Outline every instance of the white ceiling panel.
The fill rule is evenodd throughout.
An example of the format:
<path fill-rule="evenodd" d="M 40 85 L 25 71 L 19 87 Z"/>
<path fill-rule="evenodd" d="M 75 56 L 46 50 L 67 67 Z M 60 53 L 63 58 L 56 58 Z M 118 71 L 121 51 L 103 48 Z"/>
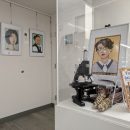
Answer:
<path fill-rule="evenodd" d="M 11 0 L 9 1 L 14 2 L 27 7 L 31 8 L 40 12 L 50 14 L 48 15 L 56 14 L 56 0 Z"/>
<path fill-rule="evenodd" d="M 93 2 L 93 7 L 97 7 L 102 6 L 102 5 L 111 3 L 115 1 L 118 1 L 116 0 L 92 0 Z"/>
<path fill-rule="evenodd" d="M 31 8 L 40 12 L 45 13 L 49 15 L 57 14 L 56 13 L 56 0 L 6 0 L 4 1 L 9 1 L 14 2 L 21 5 Z M 73 7 L 74 5 L 79 3 L 79 4 L 83 1 L 84 1 L 89 5 L 94 7 L 103 6 L 101 5 L 106 4 L 117 0 L 59 0 L 59 5 L 61 5 L 65 8 L 69 6 L 70 8 L 70 6 Z"/>

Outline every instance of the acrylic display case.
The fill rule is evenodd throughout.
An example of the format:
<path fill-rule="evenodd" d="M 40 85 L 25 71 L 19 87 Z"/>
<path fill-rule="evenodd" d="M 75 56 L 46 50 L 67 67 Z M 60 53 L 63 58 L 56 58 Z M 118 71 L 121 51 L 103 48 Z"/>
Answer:
<path fill-rule="evenodd" d="M 111 83 L 104 82 L 100 82 L 100 79 L 107 80 L 111 80 L 115 83 L 114 87 L 118 86 L 122 87 L 122 84 L 120 74 L 118 70 L 120 68 L 129 67 L 130 65 L 130 58 L 129 53 L 130 55 L 129 32 L 129 24 L 130 20 L 129 19 L 120 20 L 121 16 L 118 13 L 118 8 L 112 15 L 111 12 L 112 10 L 109 8 L 115 8 L 116 4 L 120 8 L 121 0 L 114 2 L 107 3 L 107 2 L 103 4 L 89 0 L 73 0 L 69 1 L 61 0 L 57 0 L 57 8 L 58 6 L 57 12 L 58 20 L 57 18 L 58 24 L 57 32 L 58 38 L 58 54 L 57 52 L 58 66 L 57 94 L 56 117 L 56 125 L 55 129 L 58 130 L 73 130 L 71 129 L 80 130 L 89 129 L 93 130 L 97 129 L 104 130 L 110 130 L 108 129 L 117 130 L 115 129 L 122 130 L 126 130 L 130 129 L 130 114 L 127 108 L 125 100 L 121 103 L 117 103 L 107 110 L 101 113 L 93 108 L 93 104 L 89 102 L 84 102 L 85 106 L 82 107 L 73 102 L 72 97 L 76 92 L 74 88 L 70 84 L 74 81 L 74 77 L 77 69 L 79 65 L 85 58 L 90 61 L 89 68 L 90 68 L 89 72 L 90 74 L 93 72 L 92 67 L 98 57 L 94 58 L 95 53 L 96 55 L 96 49 L 95 47 L 97 42 L 105 38 L 110 40 L 115 43 L 114 51 L 112 52 L 111 56 L 113 56 L 114 60 L 118 61 L 118 69 L 113 70 L 109 73 L 103 74 L 103 75 L 96 72 L 93 73 L 93 77 L 94 82 L 99 84 L 104 85 L 111 87 Z M 84 56 L 84 50 L 87 50 L 87 55 Z M 79 77 L 79 80 L 83 81 L 84 79 L 83 77 Z M 113 19 L 107 19 L 109 15 Z M 102 11 L 106 8 L 106 12 Z M 123 91 L 122 93 L 124 98 Z M 115 20 L 118 19 L 119 21 Z M 116 72 L 113 71 L 117 70 Z"/>
<path fill-rule="evenodd" d="M 90 32 L 92 28 L 92 8 L 91 8 L 88 6 L 85 5 L 87 4 L 83 1 L 78 0 L 70 2 L 70 1 L 59 0 L 58 3 L 59 6 L 58 11 L 58 96 L 59 102 L 67 99 L 71 97 L 72 93 L 74 93 L 73 89 L 68 85 L 73 81 L 74 73 L 78 64 L 82 61 L 83 53 L 84 49 L 87 49 L 89 38 Z M 88 12 L 85 14 L 86 10 Z"/>

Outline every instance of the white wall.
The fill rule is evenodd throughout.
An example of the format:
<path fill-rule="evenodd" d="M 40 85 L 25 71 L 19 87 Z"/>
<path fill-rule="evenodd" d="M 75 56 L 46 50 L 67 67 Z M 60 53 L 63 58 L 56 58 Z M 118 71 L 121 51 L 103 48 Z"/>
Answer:
<path fill-rule="evenodd" d="M 19 7 L 15 5 L 12 5 L 12 20 L 14 25 L 17 25 L 22 27 L 22 40 L 23 38 L 22 47 L 22 55 L 20 56 L 6 56 L 0 55 L 0 118 L 1 118 L 17 113 L 51 103 L 51 54 L 50 33 L 50 17 L 39 14 L 37 19 L 38 21 L 38 29 L 44 32 L 45 34 L 45 57 L 30 57 L 29 54 L 29 28 L 35 28 L 36 26 L 36 13 L 30 10 Z M 11 19 L 10 11 L 10 7 L 9 3 L 4 2 L 0 0 L 0 20 L 1 22 L 10 23 Z M 27 37 L 24 36 L 25 31 L 27 33 Z M 24 70 L 24 73 L 21 73 L 22 70 Z"/>
<path fill-rule="evenodd" d="M 111 2 L 107 4 L 104 3 L 103 5 L 98 7 L 94 9 L 94 26 L 95 30 L 97 28 L 102 28 L 107 24 L 111 24 L 112 26 L 126 23 L 130 23 L 130 13 L 129 15 L 130 9 L 130 0 L 111 0 Z M 127 49 L 127 67 L 128 66 L 130 65 L 130 60 L 129 61 L 128 59 L 130 59 L 130 55 L 129 56 L 130 50 L 130 49 Z M 129 39 L 127 40 L 130 40 L 130 31 L 129 33 L 128 38 Z M 129 41 L 128 41 L 128 46 L 129 45 L 130 45 Z"/>
<path fill-rule="evenodd" d="M 130 1 L 128 0 L 114 0 L 113 2 L 106 4 L 105 4 L 102 6 L 100 6 L 94 9 L 94 28 L 99 28 L 103 27 L 107 24 L 111 24 L 112 26 L 115 25 L 121 24 L 128 23 L 130 22 L 130 14 L 129 16 L 130 8 Z"/>

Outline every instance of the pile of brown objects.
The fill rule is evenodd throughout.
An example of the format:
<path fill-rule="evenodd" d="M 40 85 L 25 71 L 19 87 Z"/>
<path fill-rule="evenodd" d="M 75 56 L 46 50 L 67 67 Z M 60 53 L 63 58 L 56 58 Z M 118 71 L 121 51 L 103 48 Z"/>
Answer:
<path fill-rule="evenodd" d="M 93 108 L 97 109 L 99 112 L 102 112 L 110 108 L 110 106 L 111 108 L 113 104 L 119 103 L 123 101 L 122 90 L 121 88 L 113 88 L 99 87 L 98 90 L 98 94 L 93 104 Z"/>

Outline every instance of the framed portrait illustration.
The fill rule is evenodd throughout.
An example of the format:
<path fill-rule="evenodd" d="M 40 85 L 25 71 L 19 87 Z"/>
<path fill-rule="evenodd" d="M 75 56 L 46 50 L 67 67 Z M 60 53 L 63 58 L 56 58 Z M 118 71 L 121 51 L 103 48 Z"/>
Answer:
<path fill-rule="evenodd" d="M 94 51 L 93 53 L 92 68 L 91 70 L 93 74 L 106 75 L 117 75 L 118 71 L 119 54 L 120 52 L 120 45 L 121 35 L 112 35 L 114 36 L 109 36 L 99 37 L 95 38 Z"/>
<path fill-rule="evenodd" d="M 21 33 L 21 27 L 20 27 L 10 24 L 1 23 L 1 53 L 4 55 L 21 55 L 21 42 L 22 44 L 21 39 L 22 39 L 21 36 L 22 38 Z"/>
<path fill-rule="evenodd" d="M 118 75 L 119 71 L 118 71 L 122 66 L 122 59 L 125 59 L 126 55 L 126 48 L 123 46 L 127 44 L 128 36 L 128 34 L 129 24 L 122 24 L 124 25 L 119 25 L 105 28 L 94 30 L 91 31 L 91 33 L 89 45 L 89 53 L 90 67 L 90 71 L 97 79 L 101 79 L 114 80 L 114 76 L 115 77 Z"/>
<path fill-rule="evenodd" d="M 37 30 L 31 29 L 30 30 L 30 56 L 39 56 L 37 57 L 42 56 L 44 56 L 45 52 L 44 53 L 45 43 L 45 37 L 43 32 Z"/>

